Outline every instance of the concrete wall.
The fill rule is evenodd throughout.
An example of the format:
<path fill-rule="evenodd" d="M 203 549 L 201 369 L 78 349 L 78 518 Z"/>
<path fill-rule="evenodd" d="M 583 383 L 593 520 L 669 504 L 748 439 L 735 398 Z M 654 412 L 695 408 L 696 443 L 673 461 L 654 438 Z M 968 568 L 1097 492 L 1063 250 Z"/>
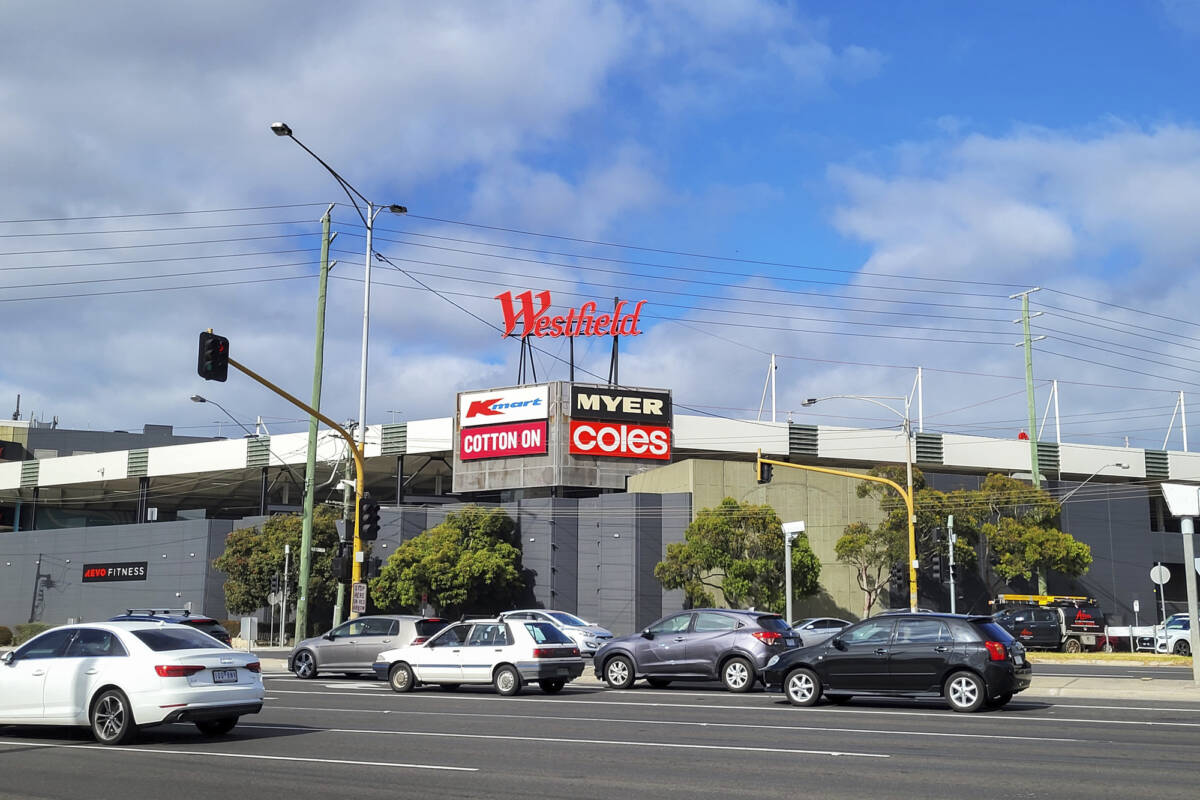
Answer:
<path fill-rule="evenodd" d="M 210 565 L 224 549 L 224 536 L 234 528 L 234 522 L 217 520 L 188 520 L 175 522 L 37 531 L 0 535 L 0 624 L 10 626 L 29 621 L 39 554 L 43 555 L 40 572 L 50 576 L 50 585 L 45 585 L 34 613 L 37 621 L 59 624 L 73 618 L 85 621 L 104 620 L 131 607 L 183 608 L 190 601 L 192 610 L 221 619 L 227 618 L 223 589 L 224 576 Z M 147 580 L 93 583 L 82 583 L 84 563 L 147 562 Z"/>

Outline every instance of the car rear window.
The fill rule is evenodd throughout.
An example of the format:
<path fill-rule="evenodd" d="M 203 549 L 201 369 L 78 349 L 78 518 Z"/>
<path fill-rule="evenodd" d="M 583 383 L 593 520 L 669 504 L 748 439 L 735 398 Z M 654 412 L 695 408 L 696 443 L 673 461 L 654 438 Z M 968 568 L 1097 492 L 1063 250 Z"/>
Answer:
<path fill-rule="evenodd" d="M 212 649 L 224 646 L 214 641 L 212 637 L 195 630 L 187 628 L 163 628 L 161 629 L 144 629 L 132 631 L 134 636 L 155 652 L 195 649 Z"/>
<path fill-rule="evenodd" d="M 224 639 L 228 638 L 228 634 L 220 624 L 214 620 L 189 620 L 184 623 L 209 635 L 219 639 Z"/>
<path fill-rule="evenodd" d="M 983 641 L 996 641 L 1004 643 L 1014 641 L 1014 637 L 1006 630 L 994 621 L 988 620 L 970 620 L 971 627 L 978 632 Z"/>
<path fill-rule="evenodd" d="M 428 638 L 440 631 L 448 624 L 448 621 L 434 618 L 415 621 L 415 627 L 418 637 Z"/>
<path fill-rule="evenodd" d="M 790 632 L 791 628 L 783 617 L 778 615 L 764 615 L 758 617 L 756 621 L 759 627 L 765 630 L 783 633 Z"/>
<path fill-rule="evenodd" d="M 541 622 L 527 622 L 523 624 L 537 644 L 573 644 L 573 640 L 557 628 L 549 623 Z"/>

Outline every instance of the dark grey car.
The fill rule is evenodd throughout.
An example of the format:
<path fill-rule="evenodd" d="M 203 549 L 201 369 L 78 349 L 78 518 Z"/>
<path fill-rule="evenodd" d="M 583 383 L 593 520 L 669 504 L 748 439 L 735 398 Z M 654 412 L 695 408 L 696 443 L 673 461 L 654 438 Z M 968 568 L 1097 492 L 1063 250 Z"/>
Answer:
<path fill-rule="evenodd" d="M 288 669 L 302 679 L 315 678 L 319 672 L 372 673 L 376 656 L 383 651 L 422 642 L 448 625 L 448 620 L 411 615 L 374 615 L 365 616 L 343 623 L 325 634 L 298 642 L 288 656 Z"/>
<path fill-rule="evenodd" d="M 695 609 L 674 614 L 657 621 L 640 633 L 611 640 L 597 651 L 593 659 L 596 675 L 606 681 L 610 687 L 620 689 L 629 688 L 637 678 L 645 678 L 651 686 L 661 688 L 676 680 L 721 680 L 729 691 L 748 692 L 761 678 L 766 662 L 773 656 L 798 646 L 799 639 L 782 616 L 773 613 L 724 609 Z"/>

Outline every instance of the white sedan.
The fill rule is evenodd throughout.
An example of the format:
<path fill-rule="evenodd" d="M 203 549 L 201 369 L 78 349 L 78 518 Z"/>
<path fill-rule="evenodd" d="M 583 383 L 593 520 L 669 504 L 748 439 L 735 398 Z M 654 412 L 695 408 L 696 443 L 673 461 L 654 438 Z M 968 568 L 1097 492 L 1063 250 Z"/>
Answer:
<path fill-rule="evenodd" d="M 490 619 L 462 622 L 449 626 L 423 643 L 381 652 L 373 665 L 377 676 L 388 681 L 395 692 L 406 692 L 421 684 L 437 684 L 451 689 L 463 684 L 492 684 L 500 695 L 515 695 L 526 682 L 537 682 L 544 692 L 555 693 L 583 672 L 584 664 L 580 651 L 571 638 L 549 622 Z"/>
<path fill-rule="evenodd" d="M 115 745 L 129 742 L 141 727 L 173 722 L 192 722 L 206 735 L 222 735 L 233 729 L 241 715 L 259 712 L 265 695 L 257 656 L 233 650 L 208 635 L 186 625 L 148 622 L 105 622 L 61 626 L 47 631 L 5 655 L 0 663 L 0 723 L 16 725 L 88 725 L 100 744 Z"/>

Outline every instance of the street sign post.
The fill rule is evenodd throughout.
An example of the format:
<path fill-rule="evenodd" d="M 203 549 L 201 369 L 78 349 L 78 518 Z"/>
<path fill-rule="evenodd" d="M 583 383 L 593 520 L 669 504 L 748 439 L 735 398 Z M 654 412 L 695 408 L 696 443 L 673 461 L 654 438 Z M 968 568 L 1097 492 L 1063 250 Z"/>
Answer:
<path fill-rule="evenodd" d="M 1162 483 L 1161 489 L 1172 516 L 1179 518 L 1183 549 L 1183 558 L 1187 599 L 1187 609 L 1190 631 L 1189 637 L 1191 651 L 1194 655 L 1200 647 L 1200 625 L 1198 625 L 1198 607 L 1197 576 L 1195 572 L 1186 569 L 1186 565 L 1195 561 L 1194 544 L 1194 517 L 1200 517 L 1200 489 L 1194 485 Z M 1200 686 L 1200 657 L 1193 657 L 1193 683 Z"/>
<path fill-rule="evenodd" d="M 367 586 L 365 583 L 353 583 L 351 593 L 351 611 L 355 613 L 361 614 L 366 612 Z"/>

